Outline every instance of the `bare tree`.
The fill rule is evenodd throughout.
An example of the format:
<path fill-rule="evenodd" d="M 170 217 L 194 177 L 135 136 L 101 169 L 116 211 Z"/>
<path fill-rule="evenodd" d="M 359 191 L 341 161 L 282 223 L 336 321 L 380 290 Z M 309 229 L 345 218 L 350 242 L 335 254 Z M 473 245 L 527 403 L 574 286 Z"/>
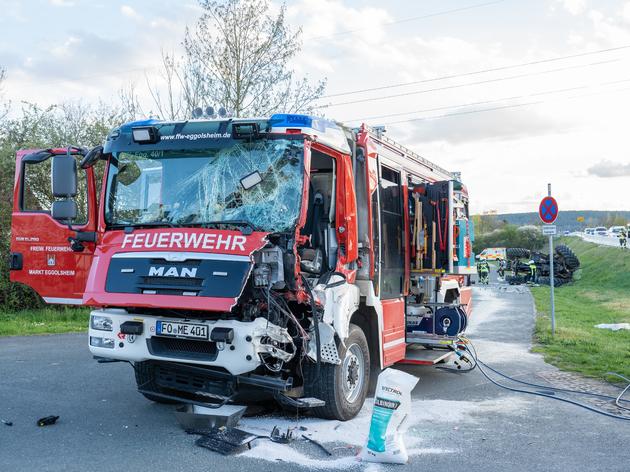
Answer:
<path fill-rule="evenodd" d="M 9 111 L 10 104 L 5 98 L 3 86 L 6 79 L 6 69 L 0 66 L 0 123 L 2 123 L 7 116 Z"/>
<path fill-rule="evenodd" d="M 161 56 L 162 60 L 160 78 L 151 80 L 149 76 L 145 76 L 146 84 L 152 103 L 150 115 L 154 115 L 166 119 L 180 119 L 189 118 L 192 109 L 205 102 L 211 82 L 208 78 L 202 76 L 199 68 L 194 66 L 187 57 L 177 59 L 174 53 L 169 53 L 162 50 Z M 127 96 L 127 101 L 132 97 Z"/>
<path fill-rule="evenodd" d="M 121 114 L 130 120 L 134 120 L 145 117 L 147 116 L 143 110 L 140 99 L 136 91 L 136 87 L 135 83 L 131 82 L 126 86 L 120 88 L 118 92 L 119 106 Z"/>
<path fill-rule="evenodd" d="M 197 80 L 195 92 L 201 90 L 202 94 L 187 96 L 188 104 L 199 106 L 205 104 L 224 106 L 237 116 L 252 115 L 267 115 L 277 111 L 307 112 L 311 109 L 312 103 L 324 93 L 325 80 L 313 85 L 306 78 L 296 79 L 294 71 L 289 68 L 289 63 L 301 50 L 301 28 L 294 31 L 286 24 L 286 5 L 282 6 L 276 17 L 270 16 L 270 4 L 268 0 L 199 0 L 204 10 L 194 29 L 187 29 L 184 41 L 186 60 L 184 71 Z M 205 103 L 193 102 L 202 98 Z"/>

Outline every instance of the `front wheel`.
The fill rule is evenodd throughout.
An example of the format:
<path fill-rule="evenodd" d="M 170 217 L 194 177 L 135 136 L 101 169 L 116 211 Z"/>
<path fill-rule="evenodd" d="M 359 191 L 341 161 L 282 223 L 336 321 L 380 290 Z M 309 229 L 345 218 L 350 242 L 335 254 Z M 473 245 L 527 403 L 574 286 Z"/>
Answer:
<path fill-rule="evenodd" d="M 349 330 L 349 335 L 345 342 L 345 348 L 340 343 L 338 346 L 341 363 L 337 365 L 322 363 L 318 373 L 317 364 L 309 363 L 303 366 L 305 396 L 318 398 L 326 402 L 325 406 L 314 408 L 313 412 L 319 417 L 344 421 L 351 419 L 356 416 L 362 407 L 366 397 L 370 380 L 370 357 L 368 344 L 364 333 L 358 326 L 351 324 Z"/>

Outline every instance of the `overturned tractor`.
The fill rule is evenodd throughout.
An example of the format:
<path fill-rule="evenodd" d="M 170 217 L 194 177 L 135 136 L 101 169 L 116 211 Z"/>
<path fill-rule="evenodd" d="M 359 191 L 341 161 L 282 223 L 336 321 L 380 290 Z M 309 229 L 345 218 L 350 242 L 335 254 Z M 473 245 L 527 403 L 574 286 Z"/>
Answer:
<path fill-rule="evenodd" d="M 537 269 L 537 276 L 536 283 L 543 285 L 550 285 L 550 255 L 521 248 L 509 248 L 505 251 L 508 262 L 508 269 L 513 274 L 506 276 L 506 281 L 511 285 L 515 285 L 525 283 L 531 280 L 531 273 L 529 261 L 533 261 Z M 554 286 L 564 285 L 572 280 L 575 272 L 579 269 L 580 265 L 579 260 L 573 251 L 567 245 L 558 245 L 555 249 L 553 256 L 554 274 Z"/>

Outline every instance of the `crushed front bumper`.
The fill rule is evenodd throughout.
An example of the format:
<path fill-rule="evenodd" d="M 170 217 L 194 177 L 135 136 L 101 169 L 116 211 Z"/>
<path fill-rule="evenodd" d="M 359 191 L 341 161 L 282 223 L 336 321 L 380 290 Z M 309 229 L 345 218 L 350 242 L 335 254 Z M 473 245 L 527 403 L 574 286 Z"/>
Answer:
<path fill-rule="evenodd" d="M 239 375 L 251 372 L 261 365 L 260 354 L 268 353 L 267 346 L 260 340 L 268 338 L 269 329 L 283 330 L 262 318 L 257 318 L 250 322 L 244 322 L 233 320 L 207 320 L 193 319 L 189 320 L 130 314 L 121 309 L 92 310 L 89 331 L 89 347 L 92 354 L 97 357 L 135 362 L 140 362 L 149 360 L 201 365 L 222 369 L 232 375 Z M 178 323 L 190 323 L 206 326 L 209 333 L 218 328 L 223 331 L 232 329 L 233 337 L 229 342 L 218 342 L 157 335 L 156 328 L 158 321 L 172 321 Z M 142 327 L 140 334 L 125 334 L 120 326 L 127 321 Z M 107 317 L 107 327 L 112 329 L 95 329 L 92 317 Z"/>

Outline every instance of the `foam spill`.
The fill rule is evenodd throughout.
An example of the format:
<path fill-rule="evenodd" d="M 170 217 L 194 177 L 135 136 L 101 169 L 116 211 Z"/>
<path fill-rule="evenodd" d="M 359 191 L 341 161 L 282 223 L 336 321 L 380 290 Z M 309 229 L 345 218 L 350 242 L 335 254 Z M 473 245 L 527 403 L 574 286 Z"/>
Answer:
<path fill-rule="evenodd" d="M 252 449 L 242 455 L 272 462 L 288 462 L 315 469 L 343 469 L 367 466 L 357 461 L 355 456 L 366 440 L 369 429 L 373 400 L 368 398 L 364 407 L 357 417 L 347 422 L 332 421 L 315 418 L 304 418 L 297 421 L 293 418 L 278 416 L 255 417 L 242 419 L 239 428 L 261 435 L 268 435 L 275 425 L 282 431 L 295 427 L 294 433 L 299 437 L 303 434 L 325 445 L 335 455 L 331 458 L 319 458 L 299 450 L 294 443 L 289 445 L 273 443 L 266 439 L 256 440 Z M 444 449 L 432 447 L 430 443 L 431 439 L 420 436 L 422 425 L 440 423 L 449 424 L 474 423 L 490 413 L 510 415 L 523 415 L 529 402 L 521 398 L 509 396 L 496 399 L 477 401 L 431 400 L 413 400 L 412 405 L 412 415 L 405 421 L 405 441 L 410 456 L 456 453 L 454 449 Z M 380 470 L 370 465 L 367 470 L 375 471 Z M 307 430 L 301 431 L 300 426 Z"/>

